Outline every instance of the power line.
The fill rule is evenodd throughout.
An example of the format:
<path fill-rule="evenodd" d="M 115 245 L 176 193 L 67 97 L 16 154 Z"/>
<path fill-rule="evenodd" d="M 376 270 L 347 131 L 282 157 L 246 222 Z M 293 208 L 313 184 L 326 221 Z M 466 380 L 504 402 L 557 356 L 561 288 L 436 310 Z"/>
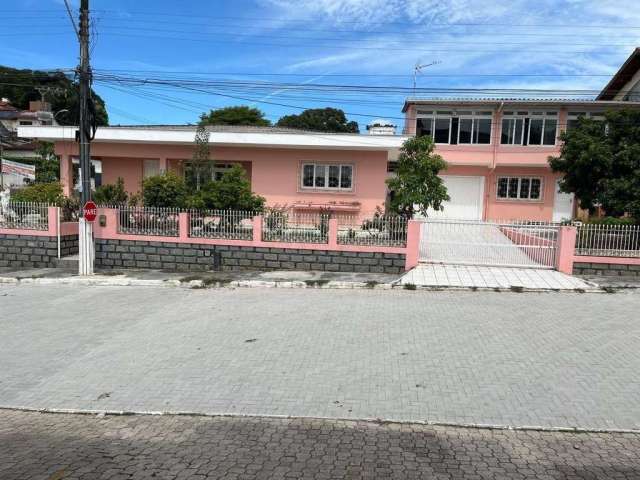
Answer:
<path fill-rule="evenodd" d="M 80 33 L 78 28 L 73 17 L 70 5 L 69 6 L 68 0 L 64 0 L 65 7 L 74 30 L 78 39 L 80 38 Z"/>

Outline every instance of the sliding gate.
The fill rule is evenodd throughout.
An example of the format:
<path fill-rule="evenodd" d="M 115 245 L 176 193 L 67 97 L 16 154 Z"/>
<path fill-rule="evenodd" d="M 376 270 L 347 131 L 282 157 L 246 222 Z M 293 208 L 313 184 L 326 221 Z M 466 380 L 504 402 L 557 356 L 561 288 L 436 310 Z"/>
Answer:
<path fill-rule="evenodd" d="M 555 224 L 532 222 L 456 220 L 436 219 L 425 219 L 421 227 L 420 261 L 428 263 L 538 268 L 555 268 L 556 259 L 557 241 L 559 226 Z"/>

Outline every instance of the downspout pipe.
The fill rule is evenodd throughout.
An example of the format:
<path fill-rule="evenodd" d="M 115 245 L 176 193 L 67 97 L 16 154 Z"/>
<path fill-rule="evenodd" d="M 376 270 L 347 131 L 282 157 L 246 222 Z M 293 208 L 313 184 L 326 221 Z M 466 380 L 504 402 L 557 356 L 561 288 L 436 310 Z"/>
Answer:
<path fill-rule="evenodd" d="M 493 137 L 492 159 L 487 178 L 487 186 L 485 194 L 484 211 L 484 219 L 487 220 L 488 214 L 488 206 L 490 200 L 493 174 L 496 168 L 498 143 L 500 139 L 498 132 L 498 126 L 502 123 L 497 121 L 499 119 L 499 115 L 503 110 L 504 106 L 504 102 L 501 101 L 496 112 L 496 119 L 495 126 L 492 131 L 494 139 Z"/>

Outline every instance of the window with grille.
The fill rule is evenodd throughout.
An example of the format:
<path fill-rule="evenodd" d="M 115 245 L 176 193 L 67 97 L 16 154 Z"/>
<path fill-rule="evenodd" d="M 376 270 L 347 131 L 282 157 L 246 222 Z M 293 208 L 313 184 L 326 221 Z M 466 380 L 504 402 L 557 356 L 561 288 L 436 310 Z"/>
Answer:
<path fill-rule="evenodd" d="M 539 177 L 499 177 L 497 185 L 497 198 L 504 200 L 540 200 L 542 193 L 542 179 Z"/>

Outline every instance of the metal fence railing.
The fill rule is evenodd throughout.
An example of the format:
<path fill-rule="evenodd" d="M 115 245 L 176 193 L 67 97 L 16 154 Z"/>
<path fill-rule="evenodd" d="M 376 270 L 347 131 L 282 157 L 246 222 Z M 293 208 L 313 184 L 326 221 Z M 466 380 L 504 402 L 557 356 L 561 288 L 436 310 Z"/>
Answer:
<path fill-rule="evenodd" d="M 324 244 L 328 243 L 328 239 L 329 221 L 330 215 L 325 213 L 294 213 L 278 211 L 270 211 L 263 214 L 262 239 L 264 241 L 295 243 L 311 243 Z"/>
<path fill-rule="evenodd" d="M 226 210 L 197 210 L 189 212 L 190 220 L 189 236 L 199 238 L 211 238 L 241 240 L 253 240 L 253 218 L 256 214 L 255 212 Z"/>
<path fill-rule="evenodd" d="M 507 220 L 503 221 L 492 220 L 488 221 L 466 220 L 426 219 L 421 226 L 420 260 L 435 263 L 546 268 L 554 268 L 557 250 L 558 224 L 550 223 Z"/>
<path fill-rule="evenodd" d="M 49 225 L 48 218 L 48 204 L 27 202 L 10 202 L 0 206 L 0 228 L 13 229 L 38 230 L 48 230 Z"/>
<path fill-rule="evenodd" d="M 381 246 L 398 247 L 405 247 L 407 240 L 407 228 L 408 222 L 405 217 L 394 215 L 373 215 L 369 217 L 365 217 L 361 216 L 338 216 L 338 234 L 337 243 L 343 245 Z"/>
<path fill-rule="evenodd" d="M 137 207 L 130 207 L 119 207 L 118 214 L 119 212 L 118 232 L 133 235 L 139 235 L 160 236 L 175 237 L 179 236 L 179 210 L 171 208 Z"/>
<path fill-rule="evenodd" d="M 619 225 L 597 224 L 577 224 L 576 255 L 587 256 L 633 257 L 640 257 L 640 225 Z"/>

